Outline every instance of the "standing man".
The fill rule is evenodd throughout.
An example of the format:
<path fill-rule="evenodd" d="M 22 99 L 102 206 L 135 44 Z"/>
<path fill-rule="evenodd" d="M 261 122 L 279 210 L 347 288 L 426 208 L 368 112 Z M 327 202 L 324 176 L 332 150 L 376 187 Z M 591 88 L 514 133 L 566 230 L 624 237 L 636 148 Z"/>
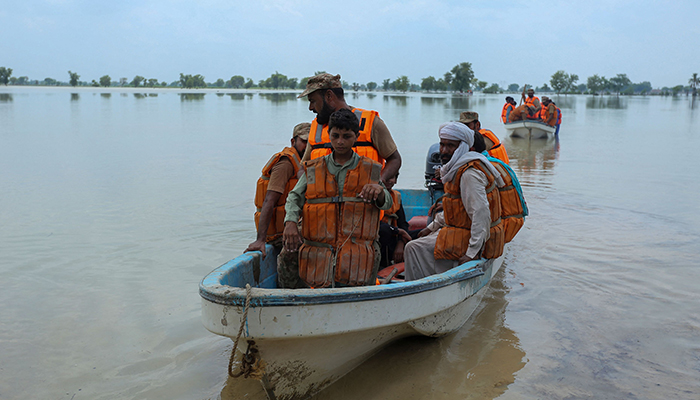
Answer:
<path fill-rule="evenodd" d="M 401 158 L 396 145 L 387 127 L 376 111 L 364 110 L 350 106 L 345 102 L 344 93 L 340 79 L 340 75 L 334 75 L 323 73 L 310 78 L 303 93 L 298 98 L 308 96 L 309 110 L 317 114 L 311 125 L 311 131 L 306 151 L 301 161 L 313 159 L 327 155 L 331 153 L 331 144 L 328 126 L 329 118 L 332 113 L 341 109 L 347 109 L 355 113 L 359 121 L 360 129 L 359 136 L 353 150 L 361 156 L 366 156 L 383 165 L 381 176 L 382 182 L 386 181 L 397 174 L 401 165 Z"/>
<path fill-rule="evenodd" d="M 504 227 L 501 218 L 500 194 L 498 188 L 503 188 L 505 184 L 500 174 L 481 152 L 484 148 L 475 143 L 475 133 L 464 124 L 457 122 L 448 122 L 439 128 L 441 162 L 440 177 L 444 184 L 445 192 L 443 199 L 444 212 L 437 215 L 436 220 L 420 233 L 421 237 L 406 244 L 404 255 L 406 280 L 416 280 L 431 275 L 444 272 L 457 266 L 478 258 L 496 258 L 502 254 L 505 243 Z"/>
<path fill-rule="evenodd" d="M 512 96 L 508 96 L 505 98 L 506 102 L 502 110 L 501 119 L 504 124 L 509 122 L 510 113 L 514 110 L 515 107 L 517 107 L 517 103 L 515 101 Z"/>
<path fill-rule="evenodd" d="M 311 123 L 300 123 L 294 127 L 290 147 L 285 148 L 271 157 L 262 170 L 262 174 L 257 183 L 256 192 L 254 203 L 256 207 L 255 220 L 257 235 L 256 241 L 252 242 L 245 251 L 262 251 L 263 258 L 266 256 L 265 244 L 269 243 L 281 251 L 282 246 L 282 234 L 284 229 L 285 205 L 288 193 L 293 189 L 297 182 L 297 178 L 302 167 L 301 158 L 306 147 Z"/>
<path fill-rule="evenodd" d="M 562 121 L 562 114 L 561 110 L 556 104 L 553 100 L 551 103 L 556 107 L 557 112 L 557 116 L 556 127 L 555 136 L 559 137 L 558 136 L 559 129 Z"/>
<path fill-rule="evenodd" d="M 524 103 L 529 106 L 530 112 L 527 118 L 536 119 L 539 114 L 542 107 L 541 103 L 538 97 L 534 96 L 534 89 L 531 88 L 527 90 L 527 96 L 526 98 L 524 91 L 521 96 Z"/>
<path fill-rule="evenodd" d="M 463 123 L 472 130 L 481 134 L 484 139 L 486 149 L 489 155 L 499 159 L 509 165 L 509 158 L 505 148 L 496 135 L 492 131 L 485 129 L 481 129 L 481 125 L 478 119 L 479 117 L 477 112 L 469 111 L 465 111 L 460 114 L 459 122 Z"/>

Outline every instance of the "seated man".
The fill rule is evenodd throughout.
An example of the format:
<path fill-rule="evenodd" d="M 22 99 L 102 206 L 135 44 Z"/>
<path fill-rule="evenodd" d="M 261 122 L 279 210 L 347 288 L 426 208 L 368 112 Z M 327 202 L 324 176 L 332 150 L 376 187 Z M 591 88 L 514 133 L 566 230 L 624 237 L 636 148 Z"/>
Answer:
<path fill-rule="evenodd" d="M 502 254 L 505 243 L 504 228 L 501 219 L 500 188 L 506 186 L 501 175 L 482 153 L 485 145 L 475 142 L 475 133 L 462 123 L 452 122 L 442 125 L 439 130 L 441 162 L 440 177 L 444 184 L 443 213 L 436 216 L 436 220 L 420 234 L 421 238 L 407 242 L 405 250 L 405 272 L 406 280 L 414 280 L 446 271 L 457 266 L 478 258 L 496 258 Z"/>
<path fill-rule="evenodd" d="M 380 181 L 381 165 L 367 157 L 360 156 L 352 150 L 360 133 L 359 121 L 353 112 L 347 109 L 341 109 L 331 114 L 329 124 L 329 133 L 332 149 L 331 154 L 305 162 L 304 173 L 295 187 L 289 194 L 285 208 L 284 249 L 280 256 L 298 251 L 298 272 L 301 279 L 308 285 L 314 288 L 371 285 L 375 283 L 380 259 L 379 246 L 377 242 L 379 225 L 379 210 L 386 210 L 392 207 L 392 197 Z M 302 210 L 303 220 L 302 235 L 300 235 L 297 224 Z"/>
<path fill-rule="evenodd" d="M 294 127 L 290 146 L 272 156 L 263 168 L 261 177 L 258 179 L 254 203 L 257 209 L 254 217 L 257 233 L 256 241 L 252 242 L 244 252 L 261 251 L 264 258 L 266 255 L 265 244 L 270 243 L 280 251 L 282 246 L 282 235 L 284 228 L 284 208 L 288 193 L 293 189 L 297 182 L 297 176 L 302 168 L 301 159 L 305 150 L 310 130 L 310 123 L 300 123 Z"/>
<path fill-rule="evenodd" d="M 392 199 L 392 207 L 386 211 L 380 223 L 379 234 L 379 239 L 381 250 L 380 270 L 392 264 L 404 262 L 404 247 L 406 243 L 416 237 L 419 230 L 409 231 L 409 224 L 406 220 L 405 214 L 401 200 L 401 194 L 397 190 L 393 190 L 393 186 L 396 184 L 399 174 L 397 173 L 385 182 L 386 188 L 390 192 Z"/>
<path fill-rule="evenodd" d="M 510 96 L 505 97 L 506 102 L 502 110 L 502 112 L 501 119 L 504 124 L 509 122 L 510 113 L 514 110 L 517 105 L 516 101 Z"/>
<path fill-rule="evenodd" d="M 539 117 L 539 113 L 542 107 L 541 103 L 538 97 L 534 95 L 534 89 L 531 88 L 527 90 L 527 96 L 525 96 L 525 92 L 521 93 L 523 103 L 529 106 L 532 110 L 532 112 L 528 114 L 527 118 L 533 119 L 537 119 Z"/>
<path fill-rule="evenodd" d="M 514 122 L 523 120 L 536 119 L 536 111 L 535 107 L 527 104 L 522 104 L 514 109 L 510 114 L 509 122 Z"/>
<path fill-rule="evenodd" d="M 509 165 L 509 158 L 505 148 L 495 134 L 491 131 L 487 129 L 482 129 L 478 113 L 471 111 L 465 111 L 460 114 L 459 122 L 463 123 L 472 130 L 481 134 L 485 142 L 486 150 L 490 156 L 497 158 Z"/>
<path fill-rule="evenodd" d="M 541 114 L 541 118 L 544 123 L 550 126 L 555 127 L 557 120 L 557 109 L 549 97 L 543 96 L 542 102 L 543 106 Z"/>

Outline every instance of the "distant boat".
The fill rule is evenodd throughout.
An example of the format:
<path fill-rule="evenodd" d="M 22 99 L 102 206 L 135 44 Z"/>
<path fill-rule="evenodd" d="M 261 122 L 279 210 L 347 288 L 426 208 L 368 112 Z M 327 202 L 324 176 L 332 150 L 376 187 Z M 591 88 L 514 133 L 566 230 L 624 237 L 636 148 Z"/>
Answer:
<path fill-rule="evenodd" d="M 317 393 L 359 365 L 395 339 L 415 335 L 442 336 L 459 330 L 478 306 L 491 280 L 500 268 L 504 258 L 474 260 L 444 273 L 409 282 L 394 282 L 373 286 L 314 289 L 276 289 L 276 253 L 273 246 L 267 245 L 267 258 L 261 260 L 261 252 L 246 253 L 214 270 L 201 281 L 199 288 L 202 299 L 202 322 L 208 331 L 237 340 L 240 353 L 247 353 L 245 365 L 249 376 L 260 380 L 269 398 L 279 400 L 305 399 Z M 426 215 L 432 200 L 429 190 L 401 190 L 407 218 L 417 215 Z M 247 299 L 249 307 L 244 321 Z M 239 328 L 243 333 L 238 340 Z"/>
<path fill-rule="evenodd" d="M 513 137 L 532 139 L 545 139 L 554 135 L 556 128 L 539 121 L 531 120 L 526 121 L 517 121 L 504 124 L 506 131 Z"/>

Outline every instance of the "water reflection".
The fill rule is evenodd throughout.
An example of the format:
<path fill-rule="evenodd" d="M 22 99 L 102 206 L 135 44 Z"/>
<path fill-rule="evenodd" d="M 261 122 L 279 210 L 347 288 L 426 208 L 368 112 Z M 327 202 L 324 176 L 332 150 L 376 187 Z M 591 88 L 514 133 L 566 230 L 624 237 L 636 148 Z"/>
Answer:
<path fill-rule="evenodd" d="M 205 93 L 181 93 L 180 96 L 181 97 L 181 101 L 200 101 L 204 99 Z"/>
<path fill-rule="evenodd" d="M 290 101 L 297 101 L 297 93 L 260 93 L 259 96 L 264 99 L 270 100 L 271 102 L 276 104 L 285 102 Z"/>
<path fill-rule="evenodd" d="M 13 100 L 13 98 L 11 94 L 7 93 L 0 93 L 0 102 L 12 102 Z"/>
<path fill-rule="evenodd" d="M 246 96 L 246 94 L 240 93 L 231 93 L 229 94 L 228 94 L 232 100 L 244 100 Z M 249 95 L 252 97 L 252 94 Z"/>
<path fill-rule="evenodd" d="M 594 97 L 590 97 L 586 99 L 586 108 L 593 109 L 627 109 L 627 99 L 619 96 L 615 96 L 601 97 L 596 96 Z"/>
<path fill-rule="evenodd" d="M 562 109 L 576 109 L 577 99 L 573 96 L 556 96 L 551 98 L 558 108 Z"/>
<path fill-rule="evenodd" d="M 158 95 L 158 93 L 150 93 L 149 92 L 148 97 L 157 97 Z"/>
<path fill-rule="evenodd" d="M 216 94 L 218 97 L 222 97 L 226 94 L 222 93 L 217 92 Z"/>
<path fill-rule="evenodd" d="M 404 95 L 385 95 L 383 99 L 386 101 L 392 100 L 397 104 L 395 105 L 401 106 L 403 107 L 407 105 L 407 102 L 408 96 Z"/>
<path fill-rule="evenodd" d="M 525 186 L 528 184 L 547 187 L 551 184 L 551 175 L 558 159 L 559 151 L 559 142 L 558 138 L 528 140 L 523 138 L 514 138 L 510 137 L 503 141 L 511 161 L 510 165 L 516 172 L 521 182 Z"/>
<path fill-rule="evenodd" d="M 137 99 L 142 99 L 146 97 L 146 95 L 141 93 L 134 93 L 133 96 Z"/>
<path fill-rule="evenodd" d="M 77 101 L 81 98 L 80 97 L 78 93 L 71 93 L 71 101 Z"/>
<path fill-rule="evenodd" d="M 446 100 L 444 97 L 427 97 L 421 96 L 421 104 L 424 106 L 433 106 L 439 104 L 444 104 Z"/>
<path fill-rule="evenodd" d="M 102 93 L 99 95 L 103 98 L 107 99 L 111 98 L 111 93 Z"/>
<path fill-rule="evenodd" d="M 373 99 L 377 97 L 377 95 L 373 93 L 368 93 L 367 96 L 369 99 Z"/>

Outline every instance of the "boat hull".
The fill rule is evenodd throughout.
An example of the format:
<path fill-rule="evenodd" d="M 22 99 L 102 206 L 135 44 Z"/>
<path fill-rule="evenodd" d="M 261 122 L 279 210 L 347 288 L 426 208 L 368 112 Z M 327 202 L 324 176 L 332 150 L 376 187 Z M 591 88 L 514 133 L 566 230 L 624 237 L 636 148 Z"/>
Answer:
<path fill-rule="evenodd" d="M 265 276 L 273 269 L 274 249 L 267 247 L 272 253 L 263 261 L 258 253 L 248 253 L 224 265 L 207 276 L 200 285 L 203 324 L 210 332 L 236 339 L 242 322 L 245 326 L 237 349 L 244 353 L 249 340 L 253 341 L 264 364 L 261 381 L 269 397 L 280 400 L 303 399 L 315 394 L 353 369 L 394 340 L 411 335 L 442 336 L 458 330 L 469 318 L 480 302 L 491 279 L 502 265 L 503 258 L 473 261 L 442 274 L 429 277 L 416 281 L 377 286 L 329 289 L 299 289 L 293 290 L 264 288 L 272 286 Z M 237 266 L 253 272 L 248 278 L 251 285 L 262 286 L 251 289 L 247 319 L 243 321 L 247 293 L 242 282 L 229 282 L 239 274 L 231 273 Z"/>
<path fill-rule="evenodd" d="M 516 121 L 504 125 L 506 130 L 510 135 L 511 137 L 531 139 L 546 139 L 554 135 L 555 128 L 544 123 L 536 121 Z"/>

